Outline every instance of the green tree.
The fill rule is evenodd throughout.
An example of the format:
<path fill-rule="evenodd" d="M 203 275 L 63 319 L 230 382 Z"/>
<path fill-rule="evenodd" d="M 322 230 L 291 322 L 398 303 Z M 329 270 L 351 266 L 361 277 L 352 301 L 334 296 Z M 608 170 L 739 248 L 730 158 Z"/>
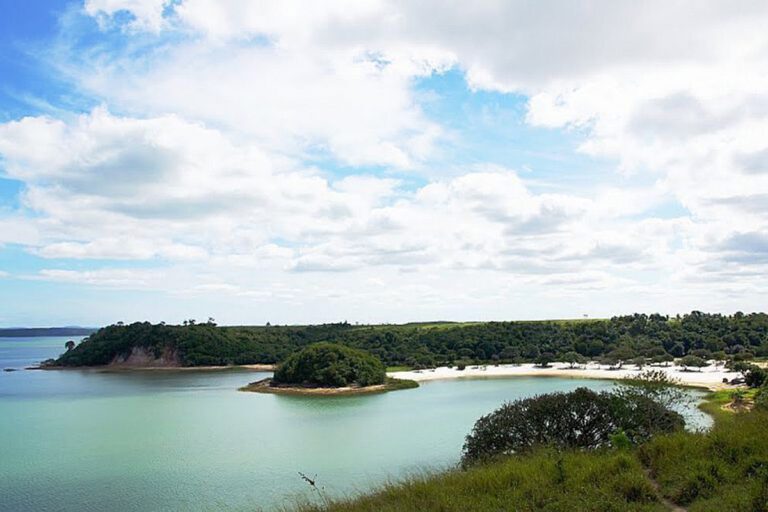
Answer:
<path fill-rule="evenodd" d="M 504 405 L 492 413 L 482 417 L 476 422 L 472 431 L 466 438 L 463 449 L 462 464 L 466 466 L 501 455 L 523 452 L 539 446 L 551 446 L 561 449 L 594 449 L 610 445 L 612 436 L 621 430 L 632 443 L 643 442 L 656 433 L 669 432 L 681 429 L 684 425 L 684 419 L 677 413 L 644 396 L 636 395 L 624 397 L 608 392 L 597 393 L 586 388 L 579 388 L 571 393 L 554 393 L 518 400 Z"/>
<path fill-rule="evenodd" d="M 688 355 L 680 359 L 679 364 L 681 366 L 686 370 L 691 367 L 700 368 L 705 367 L 709 364 L 705 360 L 700 357 L 692 355 Z"/>
<path fill-rule="evenodd" d="M 621 368 L 625 362 L 635 357 L 634 351 L 630 348 L 626 346 L 618 347 L 607 354 L 607 360 L 610 361 L 611 366 L 616 366 L 617 368 Z"/>
<path fill-rule="evenodd" d="M 685 405 L 690 405 L 695 401 L 694 397 L 683 388 L 680 381 L 669 377 L 665 371 L 650 368 L 635 376 L 622 379 L 615 384 L 613 392 L 619 397 L 631 401 L 638 397 L 647 398 L 667 408 L 673 409 Z"/>
<path fill-rule="evenodd" d="M 336 344 L 326 343 L 318 343 L 309 346 L 290 356 L 282 363 L 278 367 L 274 374 L 273 381 L 279 384 L 292 384 L 318 386 L 341 387 L 356 385 L 361 387 L 384 383 L 386 376 L 386 369 L 380 360 L 363 351 Z"/>
<path fill-rule="evenodd" d="M 536 365 L 537 365 L 543 368 L 547 368 L 554 360 L 554 355 L 549 352 L 545 352 L 538 356 L 535 361 Z"/>
<path fill-rule="evenodd" d="M 564 354 L 562 358 L 563 362 L 568 363 L 570 368 L 574 368 L 575 365 L 579 364 L 583 364 L 587 361 L 583 356 L 578 353 L 574 351 L 569 351 Z"/>
<path fill-rule="evenodd" d="M 759 387 L 766 383 L 766 379 L 768 375 L 764 369 L 756 365 L 742 362 L 738 362 L 733 365 L 733 369 L 738 372 L 742 373 L 746 384 L 750 387 Z"/>

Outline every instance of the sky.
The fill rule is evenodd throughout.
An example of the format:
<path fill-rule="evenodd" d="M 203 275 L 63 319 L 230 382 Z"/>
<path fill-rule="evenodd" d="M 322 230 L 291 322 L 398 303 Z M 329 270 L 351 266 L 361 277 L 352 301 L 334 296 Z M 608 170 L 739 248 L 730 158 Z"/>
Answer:
<path fill-rule="evenodd" d="M 764 1 L 532 1 L 262 0 L 0 0 L 0 326 L 95 325 L 142 320 L 175 322 L 213 317 L 221 324 L 293 324 L 344 321 L 366 323 L 442 320 L 498 320 L 603 317 L 636 312 L 674 314 L 697 310 L 728 313 L 765 310 L 768 285 L 768 5 Z"/>

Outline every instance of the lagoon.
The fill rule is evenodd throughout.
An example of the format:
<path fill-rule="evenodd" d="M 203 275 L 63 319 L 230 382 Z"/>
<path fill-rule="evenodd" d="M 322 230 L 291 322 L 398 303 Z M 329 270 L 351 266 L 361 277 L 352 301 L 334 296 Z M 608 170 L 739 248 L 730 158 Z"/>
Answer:
<path fill-rule="evenodd" d="M 505 401 L 546 392 L 571 390 L 580 386 L 606 390 L 612 385 L 609 381 L 530 377 L 423 382 L 420 388 L 377 395 L 326 397 L 303 397 L 239 392 L 236 388 L 270 374 L 239 370 L 205 371 L 104 372 L 80 370 L 0 372 L 0 511 L 156 511 L 269 510 L 301 497 L 311 497 L 310 490 L 298 475 L 299 470 L 314 478 L 330 494 L 362 492 L 386 481 L 424 470 L 446 468 L 458 462 L 464 437 L 478 417 L 494 410 Z M 61 353 L 66 338 L 0 338 L 0 368 L 26 366 Z M 694 423 L 703 424 L 707 419 L 694 411 Z"/>

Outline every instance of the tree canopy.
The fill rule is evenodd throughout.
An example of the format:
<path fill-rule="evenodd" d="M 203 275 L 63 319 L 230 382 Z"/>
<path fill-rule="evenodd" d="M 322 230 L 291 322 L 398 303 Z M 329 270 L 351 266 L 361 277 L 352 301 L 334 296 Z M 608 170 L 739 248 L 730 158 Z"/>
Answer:
<path fill-rule="evenodd" d="M 725 315 L 694 312 L 678 317 L 638 314 L 597 320 L 406 324 L 400 325 L 355 325 L 344 323 L 302 326 L 247 326 L 220 327 L 210 323 L 196 323 L 187 321 L 185 325 L 153 325 L 146 322 L 104 327 L 57 360 L 59 365 L 105 365 L 116 358 L 130 353 L 135 345 L 158 353 L 174 353 L 182 366 L 264 363 L 277 363 L 300 349 L 317 342 L 331 342 L 368 351 L 386 364 L 419 367 L 488 363 L 546 362 L 545 359 L 562 360 L 567 355 L 571 361 L 574 353 L 584 358 L 618 365 L 622 362 L 645 360 L 658 363 L 689 355 L 707 359 L 714 357 L 745 360 L 755 356 L 768 356 L 768 315 L 762 313 Z"/>
<path fill-rule="evenodd" d="M 551 446 L 562 448 L 594 449 L 609 445 L 613 436 L 620 434 L 633 443 L 641 443 L 657 433 L 670 432 L 681 429 L 685 423 L 680 414 L 649 398 L 638 394 L 621 396 L 610 392 L 597 393 L 586 388 L 579 388 L 572 392 L 544 394 L 507 403 L 492 413 L 482 417 L 476 422 L 472 431 L 466 438 L 463 450 L 462 463 L 466 466 L 501 455 L 523 452 L 538 446 Z"/>
<path fill-rule="evenodd" d="M 279 384 L 292 384 L 331 387 L 362 386 L 361 387 L 385 383 L 386 378 L 386 368 L 377 358 L 363 351 L 331 343 L 319 343 L 311 345 L 288 357 L 284 362 L 279 365 L 274 374 L 273 381 Z"/>

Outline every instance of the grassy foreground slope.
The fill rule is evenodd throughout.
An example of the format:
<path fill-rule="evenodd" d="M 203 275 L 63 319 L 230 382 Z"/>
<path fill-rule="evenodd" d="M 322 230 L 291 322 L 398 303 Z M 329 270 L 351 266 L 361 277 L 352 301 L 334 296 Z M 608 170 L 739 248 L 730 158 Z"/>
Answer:
<path fill-rule="evenodd" d="M 468 512 L 505 511 L 658 511 L 668 510 L 656 497 L 655 490 L 638 459 L 630 453 L 616 452 L 580 453 L 572 452 L 561 454 L 546 449 L 527 456 L 517 457 L 464 471 L 452 471 L 431 477 L 415 478 L 399 484 L 388 485 L 376 493 L 349 501 L 334 501 L 322 506 L 307 505 L 300 507 L 301 511 L 385 512 L 464 511 Z"/>
<path fill-rule="evenodd" d="M 646 444 L 634 449 L 587 452 L 572 451 L 560 452 L 543 448 L 526 455 L 513 456 L 466 471 L 456 470 L 432 476 L 414 478 L 400 483 L 387 485 L 375 493 L 349 500 L 329 501 L 321 505 L 305 505 L 298 507 L 301 512 L 337 511 L 341 512 L 474 511 L 640 511 L 673 510 L 677 507 L 693 512 L 749 511 L 754 512 L 768 511 L 768 414 L 764 410 L 742 413 L 718 412 L 714 428 L 706 433 L 684 432 L 656 437 Z M 718 410 L 719 403 L 709 409 Z"/>

